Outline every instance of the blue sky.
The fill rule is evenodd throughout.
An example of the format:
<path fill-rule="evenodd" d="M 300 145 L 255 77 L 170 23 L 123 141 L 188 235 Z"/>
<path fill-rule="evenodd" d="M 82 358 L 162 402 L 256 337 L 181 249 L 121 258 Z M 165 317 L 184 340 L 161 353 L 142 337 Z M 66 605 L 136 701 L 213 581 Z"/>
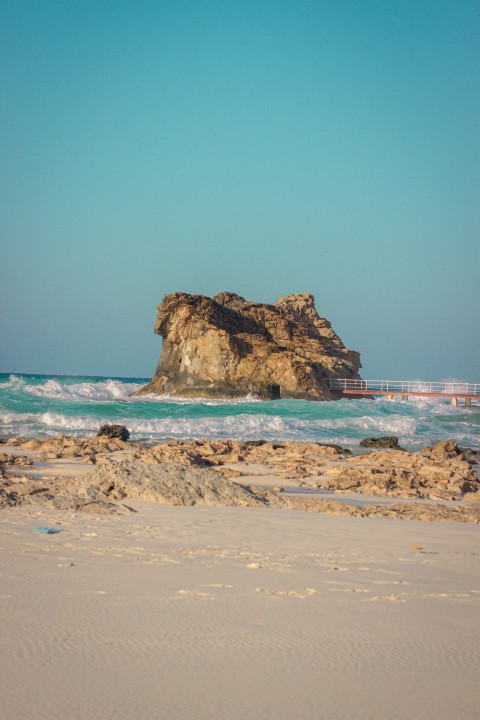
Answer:
<path fill-rule="evenodd" d="M 146 376 L 154 373 L 161 341 L 152 333 L 156 307 L 165 293 L 178 290 L 209 295 L 228 289 L 253 300 L 272 302 L 288 292 L 313 292 L 319 313 L 328 318 L 347 346 L 361 351 L 365 377 L 480 380 L 479 288 L 480 144 L 479 46 L 480 8 L 479 2 L 367 1 L 192 2 L 4 0 L 0 7 L 0 101 L 1 328 L 0 371 Z"/>

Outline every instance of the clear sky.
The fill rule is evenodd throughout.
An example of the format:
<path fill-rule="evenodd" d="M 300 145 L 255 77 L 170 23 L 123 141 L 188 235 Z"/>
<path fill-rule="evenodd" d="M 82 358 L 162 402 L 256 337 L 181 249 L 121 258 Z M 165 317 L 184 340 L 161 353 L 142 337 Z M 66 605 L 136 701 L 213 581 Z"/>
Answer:
<path fill-rule="evenodd" d="M 256 301 L 272 302 L 285 293 L 312 291 L 320 314 L 328 318 L 347 346 L 361 351 L 364 377 L 480 380 L 480 41 L 480 5 L 477 0 L 315 0 L 201 0 L 3 0 L 0 5 L 1 118 L 0 122 L 1 164 L 0 371 L 145 376 L 153 374 L 162 342 L 152 332 L 156 308 L 165 293 L 178 290 L 209 295 L 228 289 Z"/>

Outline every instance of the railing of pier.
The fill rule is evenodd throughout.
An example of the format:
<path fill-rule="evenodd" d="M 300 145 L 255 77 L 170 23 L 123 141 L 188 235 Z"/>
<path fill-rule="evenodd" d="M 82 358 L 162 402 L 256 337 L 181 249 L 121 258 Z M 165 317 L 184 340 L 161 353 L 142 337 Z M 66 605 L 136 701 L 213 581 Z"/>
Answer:
<path fill-rule="evenodd" d="M 378 380 L 340 379 L 336 378 L 329 381 L 330 388 L 335 391 L 340 391 L 347 394 L 391 394 L 414 395 L 431 395 L 451 397 L 480 397 L 480 383 L 446 382 L 434 382 L 418 380 Z"/>

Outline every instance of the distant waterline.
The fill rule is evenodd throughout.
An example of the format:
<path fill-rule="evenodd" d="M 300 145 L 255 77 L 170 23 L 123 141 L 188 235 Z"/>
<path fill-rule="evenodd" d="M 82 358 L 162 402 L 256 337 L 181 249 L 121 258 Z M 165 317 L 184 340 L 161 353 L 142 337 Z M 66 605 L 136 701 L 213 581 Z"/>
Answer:
<path fill-rule="evenodd" d="M 10 374 L 0 374 L 0 438 L 7 439 L 13 436 L 43 438 L 62 433 L 78 436 L 94 436 L 103 422 L 125 423 L 131 433 L 131 439 L 147 443 L 156 443 L 168 440 L 216 439 L 227 438 L 245 440 L 265 439 L 279 442 L 289 440 L 337 443 L 355 450 L 363 437 L 375 435 L 398 435 L 402 446 L 412 450 L 446 438 L 456 439 L 461 445 L 480 448 L 480 408 L 451 407 L 448 400 L 419 398 L 401 402 L 389 402 L 383 399 L 342 400 L 335 402 L 310 402 L 298 400 L 261 401 L 251 398 L 240 400 L 199 400 L 146 396 L 132 398 L 131 394 L 147 382 L 146 378 L 116 378 Z"/>

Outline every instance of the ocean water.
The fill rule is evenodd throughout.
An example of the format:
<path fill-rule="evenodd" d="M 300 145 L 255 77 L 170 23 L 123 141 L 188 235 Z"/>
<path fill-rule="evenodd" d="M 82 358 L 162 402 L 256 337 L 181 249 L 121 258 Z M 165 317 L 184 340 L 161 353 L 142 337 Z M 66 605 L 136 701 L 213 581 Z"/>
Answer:
<path fill-rule="evenodd" d="M 94 436 L 103 422 L 125 424 L 130 431 L 132 440 L 153 444 L 172 439 L 189 440 L 202 438 L 283 441 L 287 440 L 331 442 L 356 450 L 362 437 L 397 434 L 402 446 L 412 450 L 451 437 L 464 446 L 480 448 L 480 407 L 451 406 L 448 399 L 411 398 L 407 401 L 390 402 L 383 399 L 342 400 L 335 402 L 311 402 L 296 400 L 259 401 L 253 398 L 242 400 L 190 400 L 167 397 L 145 396 L 132 399 L 131 394 L 147 382 L 148 378 L 116 378 L 10 374 L 0 374 L 0 438 L 21 437 L 47 438 L 60 433 L 84 437 Z"/>

